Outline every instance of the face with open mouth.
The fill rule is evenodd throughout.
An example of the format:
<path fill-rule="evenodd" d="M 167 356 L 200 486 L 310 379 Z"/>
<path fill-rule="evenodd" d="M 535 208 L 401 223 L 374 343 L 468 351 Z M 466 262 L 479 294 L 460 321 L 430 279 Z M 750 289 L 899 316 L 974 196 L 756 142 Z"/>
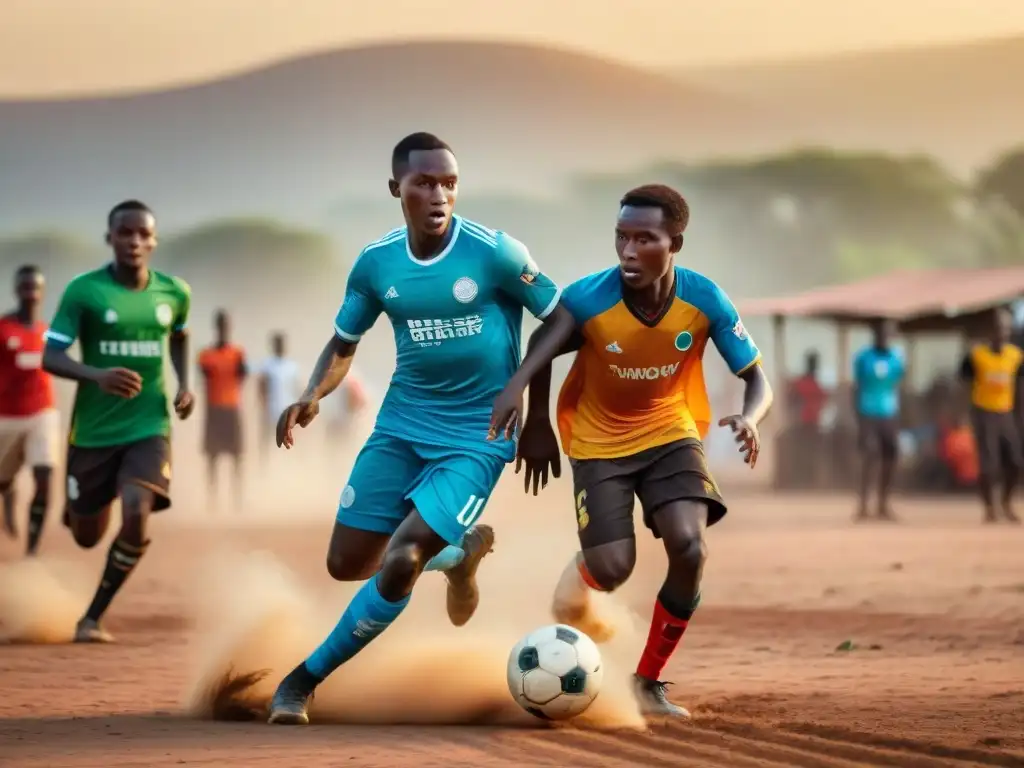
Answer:
<path fill-rule="evenodd" d="M 620 272 L 623 282 L 631 288 L 638 290 L 649 286 L 669 271 L 673 264 L 673 238 L 666 228 L 663 211 L 657 207 L 622 206 L 616 226 L 616 248 L 620 263 Z"/>
<path fill-rule="evenodd" d="M 418 234 L 432 236 L 444 235 L 450 223 L 458 191 L 458 164 L 452 152 L 446 149 L 416 150 L 410 153 L 408 165 L 402 177 L 398 182 L 398 190 L 408 226 Z"/>

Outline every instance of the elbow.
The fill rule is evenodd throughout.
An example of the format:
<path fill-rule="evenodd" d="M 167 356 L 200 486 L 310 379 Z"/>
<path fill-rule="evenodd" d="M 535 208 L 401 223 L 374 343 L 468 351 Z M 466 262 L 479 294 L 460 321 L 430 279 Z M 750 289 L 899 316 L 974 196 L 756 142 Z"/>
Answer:
<path fill-rule="evenodd" d="M 42 359 L 42 367 L 45 372 L 52 374 L 58 373 L 57 368 L 59 368 L 59 358 L 65 353 L 50 346 L 45 346 Z"/>

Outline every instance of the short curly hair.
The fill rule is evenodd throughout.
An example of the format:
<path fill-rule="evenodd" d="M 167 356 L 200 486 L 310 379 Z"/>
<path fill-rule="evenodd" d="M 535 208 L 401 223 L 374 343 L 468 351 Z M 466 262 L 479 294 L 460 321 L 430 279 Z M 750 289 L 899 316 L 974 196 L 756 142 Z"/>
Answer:
<path fill-rule="evenodd" d="M 620 202 L 620 206 L 659 208 L 663 212 L 667 231 L 673 236 L 681 235 L 685 230 L 689 221 L 689 206 L 682 194 L 667 185 L 659 184 L 647 184 L 632 189 L 623 196 Z"/>

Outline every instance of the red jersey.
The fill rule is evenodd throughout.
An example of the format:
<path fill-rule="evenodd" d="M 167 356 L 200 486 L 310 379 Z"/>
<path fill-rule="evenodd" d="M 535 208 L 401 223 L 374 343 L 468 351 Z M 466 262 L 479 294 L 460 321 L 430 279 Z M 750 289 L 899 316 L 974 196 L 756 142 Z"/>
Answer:
<path fill-rule="evenodd" d="M 55 402 L 51 376 L 42 370 L 42 355 L 45 344 L 44 340 L 45 324 L 36 322 L 31 328 L 23 325 L 14 314 L 0 317 L 0 417 L 26 417 L 54 407 Z"/>

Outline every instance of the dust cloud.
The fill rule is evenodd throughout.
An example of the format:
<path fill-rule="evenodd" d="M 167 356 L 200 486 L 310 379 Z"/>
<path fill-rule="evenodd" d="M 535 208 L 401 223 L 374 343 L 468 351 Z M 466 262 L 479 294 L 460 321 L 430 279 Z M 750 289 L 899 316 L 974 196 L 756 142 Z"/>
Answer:
<path fill-rule="evenodd" d="M 510 697 L 505 679 L 509 649 L 528 631 L 552 621 L 546 610 L 548 595 L 571 547 L 552 547 L 551 567 L 523 570 L 511 557 L 502 561 L 494 554 L 481 571 L 483 601 L 471 624 L 458 630 L 449 625 L 444 610 L 444 577 L 427 573 L 418 585 L 415 598 L 398 622 L 351 662 L 343 666 L 319 688 L 309 711 L 314 722 L 410 724 L 496 724 L 540 727 L 542 723 L 521 710 Z M 339 585 L 328 602 L 319 599 L 270 553 L 224 551 L 209 560 L 198 573 L 194 667 L 184 704 L 189 713 L 200 718 L 238 720 L 263 719 L 276 683 L 323 639 L 352 595 L 355 585 Z M 643 728 L 643 721 L 630 694 L 629 679 L 639 644 L 636 628 L 625 610 L 608 600 L 601 613 L 614 621 L 618 635 L 602 649 L 606 671 L 603 690 L 590 709 L 573 724 L 600 728 Z M 536 550 L 539 542 L 519 542 Z M 517 548 L 514 535 L 505 544 Z M 530 562 L 541 560 L 533 550 Z"/>
<path fill-rule="evenodd" d="M 0 564 L 0 643 L 53 644 L 67 643 L 73 639 L 76 623 L 85 610 L 91 593 L 92 577 L 86 578 L 74 567 L 65 563 L 26 558 L 14 562 Z"/>

